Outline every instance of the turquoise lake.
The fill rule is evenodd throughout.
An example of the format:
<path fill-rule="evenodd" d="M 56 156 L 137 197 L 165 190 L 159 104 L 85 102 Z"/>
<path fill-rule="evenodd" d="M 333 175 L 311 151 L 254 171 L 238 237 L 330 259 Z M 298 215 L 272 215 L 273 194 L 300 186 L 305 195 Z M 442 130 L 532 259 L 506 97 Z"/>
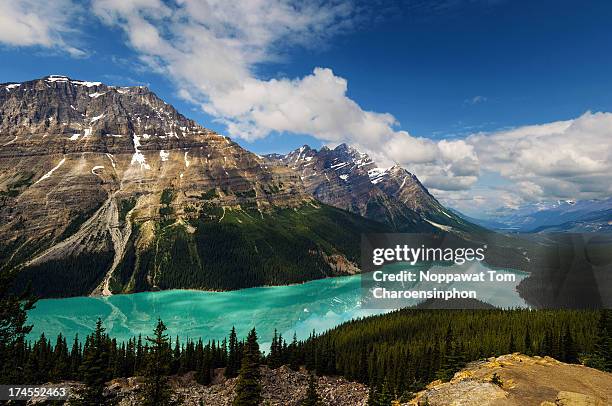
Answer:
<path fill-rule="evenodd" d="M 227 336 L 232 326 L 236 327 L 239 337 L 244 336 L 252 327 L 256 327 L 263 345 L 269 343 L 275 328 L 288 340 L 296 333 L 299 339 L 307 338 L 312 331 L 322 332 L 351 319 L 385 312 L 390 310 L 364 309 L 361 305 L 361 275 L 330 278 L 289 286 L 263 287 L 224 292 L 211 292 L 191 290 L 172 290 L 100 297 L 82 297 L 40 300 L 28 316 L 28 323 L 35 325 L 29 338 L 37 338 L 43 331 L 47 337 L 54 337 L 60 332 L 70 340 L 77 334 L 82 338 L 91 332 L 99 316 L 108 333 L 120 341 L 140 334 L 149 336 L 159 316 L 167 326 L 169 334 L 173 337 L 178 335 L 183 340 L 187 338 L 221 339 Z M 503 307 L 526 307 L 525 302 L 520 298 L 513 285 L 507 288 L 482 285 L 486 297 L 479 297 L 491 304 Z M 516 284 L 527 275 L 518 274 Z M 462 283 L 450 285 L 460 289 Z M 423 283 L 417 288 L 427 288 Z"/>

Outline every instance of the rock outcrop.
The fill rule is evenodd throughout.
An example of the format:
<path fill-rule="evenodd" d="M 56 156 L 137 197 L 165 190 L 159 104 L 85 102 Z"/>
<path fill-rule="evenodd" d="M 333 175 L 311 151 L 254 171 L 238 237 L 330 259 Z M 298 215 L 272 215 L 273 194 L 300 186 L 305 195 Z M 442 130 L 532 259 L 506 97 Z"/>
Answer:
<path fill-rule="evenodd" d="M 235 393 L 237 378 L 227 379 L 223 377 L 222 369 L 216 370 L 214 383 L 207 386 L 199 385 L 194 379 L 193 373 L 171 377 L 170 383 L 178 398 L 182 400 L 181 404 L 188 406 L 231 406 Z M 271 406 L 299 406 L 305 397 L 308 385 L 308 374 L 305 370 L 295 371 L 285 366 L 273 370 L 266 367 L 261 367 L 261 377 L 263 404 Z M 322 376 L 317 378 L 317 391 L 324 405 L 343 406 L 366 406 L 368 388 L 360 383 L 351 382 L 339 377 L 332 377 Z M 142 378 L 128 378 L 126 379 L 115 379 L 109 383 L 104 395 L 118 401 L 119 406 L 138 405 L 138 390 L 142 382 Z M 70 388 L 74 394 L 81 385 L 73 382 L 63 383 Z M 46 399 L 36 398 L 28 404 L 42 404 Z"/>
<path fill-rule="evenodd" d="M 563 363 L 549 357 L 532 357 L 520 354 L 510 354 L 482 361 L 472 363 L 456 374 L 449 383 L 433 382 L 407 405 L 418 406 L 424 405 L 435 406 L 456 406 L 463 405 L 494 406 L 603 406 L 612 404 L 612 374 L 583 366 Z M 493 380 L 494 373 L 499 379 Z"/>

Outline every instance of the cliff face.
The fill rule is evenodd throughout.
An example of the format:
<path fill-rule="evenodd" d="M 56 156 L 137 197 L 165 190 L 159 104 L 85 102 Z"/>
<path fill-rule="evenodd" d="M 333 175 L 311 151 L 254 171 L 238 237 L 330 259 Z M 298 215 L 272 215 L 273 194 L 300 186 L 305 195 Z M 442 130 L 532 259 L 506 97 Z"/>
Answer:
<path fill-rule="evenodd" d="M 317 206 L 306 192 L 298 176 L 286 166 L 272 165 L 230 140 L 187 119 L 145 87 L 115 87 L 96 82 L 74 80 L 61 76 L 48 77 L 18 84 L 0 84 L 0 233 L 3 241 L 0 250 L 1 269 L 26 270 L 28 278 L 34 278 L 43 295 L 58 295 L 143 290 L 160 287 L 234 288 L 242 285 L 211 281 L 194 281 L 185 275 L 174 275 L 171 281 L 159 282 L 169 262 L 177 262 L 168 255 L 173 250 L 189 258 L 180 267 L 180 272 L 206 273 L 200 260 L 198 223 L 230 223 L 239 229 L 245 218 L 269 223 L 277 211 Z M 270 276 L 259 278 L 246 277 L 245 284 L 278 283 L 296 279 Z M 45 279 L 50 279 L 66 278 L 67 293 L 45 287 Z M 313 241 L 308 247 L 319 257 L 318 244 Z M 327 275 L 333 267 L 323 267 L 317 275 Z M 330 248 L 326 254 L 343 254 L 341 249 Z M 159 237 L 172 235 L 169 241 Z"/>
<path fill-rule="evenodd" d="M 324 147 L 317 151 L 306 145 L 286 155 L 269 155 L 268 159 L 285 164 L 299 173 L 307 192 L 316 199 L 328 204 L 356 213 L 368 218 L 387 223 L 398 231 L 414 231 L 429 232 L 439 229 L 447 230 L 451 227 L 460 230 L 469 230 L 473 226 L 441 205 L 420 182 L 417 177 L 398 165 L 387 168 L 378 168 L 368 155 L 344 144 L 332 149 Z"/>

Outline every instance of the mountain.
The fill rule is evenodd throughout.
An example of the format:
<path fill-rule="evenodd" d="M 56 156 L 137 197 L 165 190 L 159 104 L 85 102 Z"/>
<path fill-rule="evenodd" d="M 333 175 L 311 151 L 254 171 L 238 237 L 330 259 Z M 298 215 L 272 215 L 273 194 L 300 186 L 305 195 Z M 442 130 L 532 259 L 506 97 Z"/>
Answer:
<path fill-rule="evenodd" d="M 554 202 L 549 204 L 539 203 L 526 205 L 503 215 L 496 217 L 493 221 L 472 219 L 472 221 L 483 226 L 495 229 L 526 233 L 541 232 L 612 232 L 612 197 L 607 199 L 575 201 L 571 200 Z"/>
<path fill-rule="evenodd" d="M 397 232 L 410 231 L 430 232 L 440 228 L 445 231 L 456 230 L 471 231 L 477 228 L 440 204 L 421 183 L 417 177 L 398 165 L 387 168 L 378 168 L 368 155 L 344 144 L 340 144 L 333 149 L 324 147 L 317 151 L 305 145 L 283 156 L 276 154 L 266 156 L 269 160 L 287 165 L 299 173 L 307 193 L 316 199 L 327 204 L 359 214 L 367 218 L 387 223 Z"/>
<path fill-rule="evenodd" d="M 194 123 L 145 87 L 118 87 L 59 76 L 50 76 L 24 83 L 0 83 L 0 270 L 18 272 L 18 286 L 31 282 L 35 292 L 43 296 L 62 296 L 175 288 L 231 289 L 272 284 L 283 284 L 356 272 L 361 232 L 388 232 L 388 227 L 315 201 L 305 190 L 297 174 L 284 165 L 273 165 L 223 136 Z"/>

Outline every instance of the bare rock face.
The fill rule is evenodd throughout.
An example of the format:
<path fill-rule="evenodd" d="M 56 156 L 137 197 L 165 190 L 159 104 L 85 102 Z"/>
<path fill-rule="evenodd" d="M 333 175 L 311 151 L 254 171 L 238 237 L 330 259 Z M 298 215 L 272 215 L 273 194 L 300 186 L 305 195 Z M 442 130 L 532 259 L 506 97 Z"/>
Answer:
<path fill-rule="evenodd" d="M 0 265 L 0 269 L 34 269 L 33 273 L 49 272 L 50 280 L 59 272 L 71 287 L 70 294 L 99 293 L 153 289 L 164 267 L 160 265 L 158 237 L 163 226 L 174 225 L 174 235 L 178 234 L 186 241 L 182 250 L 194 253 L 194 223 L 199 219 L 215 222 L 225 221 L 227 212 L 240 212 L 244 219 L 264 218 L 267 213 L 282 209 L 297 209 L 306 205 L 316 206 L 312 197 L 307 194 L 298 175 L 285 165 L 273 165 L 230 140 L 187 119 L 145 87 L 116 87 L 97 82 L 75 80 L 62 76 L 50 76 L 29 82 L 0 84 Z M 201 265 L 195 255 L 184 267 L 195 271 Z M 88 274 L 63 270 L 83 267 L 91 269 Z M 158 256 L 140 255 L 145 249 L 156 250 Z M 42 289 L 41 295 L 58 295 L 56 291 Z M 187 275 L 181 285 L 192 287 Z M 133 270 L 140 267 L 148 271 L 139 273 Z"/>
<path fill-rule="evenodd" d="M 531 357 L 520 354 L 508 354 L 485 361 L 472 363 L 456 374 L 450 382 L 444 383 L 437 381 L 430 384 L 427 389 L 420 392 L 408 405 L 418 406 L 422 405 L 439 406 L 463 405 L 538 406 L 602 406 L 612 404 L 612 374 L 579 365 L 563 363 L 548 357 Z M 493 374 L 497 374 L 500 380 L 497 384 L 491 381 Z"/>
<path fill-rule="evenodd" d="M 286 155 L 273 154 L 266 157 L 272 161 L 282 162 L 299 173 L 307 192 L 316 199 L 328 204 L 359 214 L 365 217 L 390 224 L 398 231 L 416 231 L 427 232 L 442 228 L 453 227 L 464 230 L 469 224 L 441 205 L 428 191 L 414 175 L 398 165 L 387 168 L 378 168 L 368 155 L 344 144 L 340 144 L 334 150 L 324 147 L 317 151 L 306 145 Z"/>
<path fill-rule="evenodd" d="M 274 370 L 261 366 L 261 379 L 263 404 L 273 406 L 299 406 L 306 396 L 308 384 L 308 373 L 304 371 L 294 371 L 284 366 Z M 225 379 L 219 372 L 215 384 L 207 386 L 198 385 L 193 379 L 193 373 L 175 377 L 171 380 L 172 387 L 182 400 L 182 405 L 196 406 L 200 405 L 213 406 L 231 406 L 235 393 L 237 378 Z M 322 376 L 317 378 L 317 391 L 324 405 L 335 406 L 366 406 L 368 390 L 366 386 L 337 377 Z M 120 401 L 119 406 L 138 404 L 137 392 L 139 385 L 139 379 L 135 378 L 117 379 L 111 382 L 107 392 Z"/>

